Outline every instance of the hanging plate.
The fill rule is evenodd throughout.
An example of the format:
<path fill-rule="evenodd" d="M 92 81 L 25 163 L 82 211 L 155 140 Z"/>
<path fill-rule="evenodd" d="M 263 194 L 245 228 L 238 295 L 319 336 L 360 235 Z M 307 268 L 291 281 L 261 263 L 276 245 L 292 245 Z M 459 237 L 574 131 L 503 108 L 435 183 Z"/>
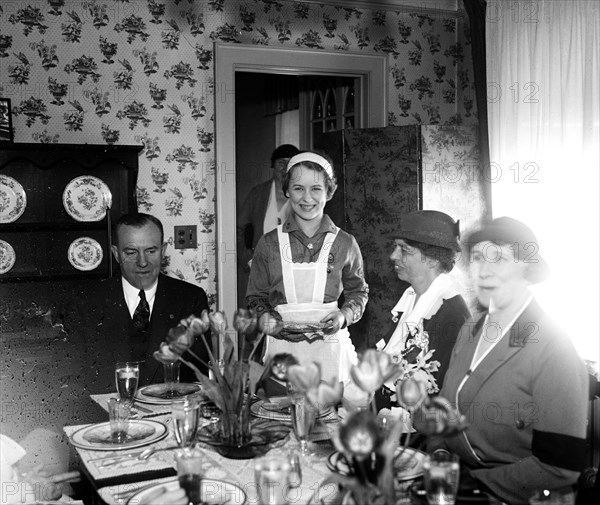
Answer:
<path fill-rule="evenodd" d="M 15 263 L 16 259 L 16 255 L 14 250 L 12 246 L 7 242 L 3 240 L 0 240 L 0 274 L 3 274 L 11 270 Z"/>
<path fill-rule="evenodd" d="M 78 270 L 85 271 L 93 270 L 99 266 L 103 258 L 103 251 L 101 245 L 95 240 L 89 237 L 80 237 L 71 243 L 68 250 L 68 258 L 73 267 Z"/>
<path fill-rule="evenodd" d="M 26 207 L 26 194 L 21 184 L 12 177 L 4 175 L 0 175 L 0 224 L 10 223 L 18 219 L 23 213 Z"/>
<path fill-rule="evenodd" d="M 68 183 L 63 193 L 63 204 L 68 214 L 76 220 L 86 222 L 102 220 L 105 216 L 107 208 L 110 208 L 112 204 L 112 195 L 107 185 L 100 179 L 93 176 L 86 175 L 75 178 Z"/>

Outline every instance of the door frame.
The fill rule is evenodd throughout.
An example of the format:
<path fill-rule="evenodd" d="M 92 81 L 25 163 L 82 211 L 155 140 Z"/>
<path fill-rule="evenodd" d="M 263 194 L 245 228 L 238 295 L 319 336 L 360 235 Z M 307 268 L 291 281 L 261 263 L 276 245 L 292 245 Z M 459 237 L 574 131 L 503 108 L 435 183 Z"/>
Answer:
<path fill-rule="evenodd" d="M 324 51 L 300 48 L 282 48 L 217 42 L 214 46 L 215 149 L 216 223 L 217 308 L 232 317 L 237 307 L 236 197 L 235 116 L 235 72 L 269 73 L 299 75 L 334 75 L 358 77 L 361 81 L 362 110 L 360 128 L 387 126 L 387 57 L 380 54 Z"/>

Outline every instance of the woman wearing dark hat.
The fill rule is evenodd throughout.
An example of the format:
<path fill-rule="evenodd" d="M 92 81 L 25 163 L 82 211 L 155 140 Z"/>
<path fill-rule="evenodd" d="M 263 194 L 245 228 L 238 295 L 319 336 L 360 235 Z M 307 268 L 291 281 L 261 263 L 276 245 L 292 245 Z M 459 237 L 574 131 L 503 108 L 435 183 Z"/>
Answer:
<path fill-rule="evenodd" d="M 528 285 L 544 280 L 548 269 L 540 255 L 536 237 L 525 224 L 507 217 L 501 217 L 474 233 L 467 241 L 470 250 L 471 272 L 478 301 L 487 310 L 483 316 L 468 323 L 461 329 L 440 395 L 456 403 L 456 407 L 468 418 L 468 429 L 456 437 L 430 443 L 429 450 L 443 448 L 459 455 L 466 470 L 461 477 L 470 475 L 478 486 L 510 504 L 526 504 L 535 492 L 568 487 L 575 483 L 585 462 L 588 380 L 585 368 L 569 338 L 550 320 L 533 298 Z"/>
<path fill-rule="evenodd" d="M 405 215 L 401 220 L 399 231 L 395 235 L 395 248 L 391 256 L 397 276 L 410 284 L 392 311 L 395 326 L 388 336 L 376 345 L 380 350 L 411 362 L 433 349 L 432 359 L 439 362 L 438 371 L 429 376 L 429 392 L 435 392 L 442 385 L 452 349 L 460 329 L 470 314 L 464 299 L 459 293 L 448 273 L 452 270 L 457 253 L 461 250 L 458 240 L 460 224 L 444 213 L 431 210 L 422 210 Z M 383 397 L 378 399 L 378 406 L 383 407 L 389 406 L 386 398 L 393 394 L 394 384 L 384 386 Z"/>

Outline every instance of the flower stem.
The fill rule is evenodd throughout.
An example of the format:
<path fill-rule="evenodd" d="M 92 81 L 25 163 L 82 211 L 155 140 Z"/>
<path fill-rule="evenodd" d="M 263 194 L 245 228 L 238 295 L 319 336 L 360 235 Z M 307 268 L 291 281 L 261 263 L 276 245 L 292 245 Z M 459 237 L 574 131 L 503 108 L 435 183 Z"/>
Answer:
<path fill-rule="evenodd" d="M 254 355 L 259 346 L 260 342 L 261 342 L 265 335 L 265 333 L 261 332 L 255 343 L 254 342 L 252 350 L 248 358 L 248 361 L 250 361 Z"/>

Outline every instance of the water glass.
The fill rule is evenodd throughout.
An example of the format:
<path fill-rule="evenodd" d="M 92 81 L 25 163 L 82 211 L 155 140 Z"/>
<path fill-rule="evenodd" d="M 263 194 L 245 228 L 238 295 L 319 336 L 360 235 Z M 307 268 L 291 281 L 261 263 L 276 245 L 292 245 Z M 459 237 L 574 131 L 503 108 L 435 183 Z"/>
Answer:
<path fill-rule="evenodd" d="M 201 489 L 202 473 L 201 475 L 202 455 L 201 451 L 181 451 L 176 454 L 176 464 L 179 483 L 181 488 L 185 490 L 189 503 L 196 505 L 202 504 Z"/>
<path fill-rule="evenodd" d="M 172 407 L 173 430 L 176 439 L 181 448 L 188 452 L 195 445 L 200 413 L 200 405 L 197 401 L 186 398 L 185 400 L 173 402 Z"/>
<path fill-rule="evenodd" d="M 428 456 L 424 464 L 424 485 L 428 502 L 431 505 L 453 505 L 455 504 L 459 483 L 460 466 L 458 456 L 446 452 L 440 451 Z"/>
<path fill-rule="evenodd" d="M 290 469 L 289 459 L 285 458 L 281 458 L 265 456 L 265 457 L 255 459 L 255 482 L 260 505 L 286 505 L 289 503 L 287 497 L 288 480 Z"/>
<path fill-rule="evenodd" d="M 138 362 L 117 362 L 115 368 L 115 378 L 118 395 L 122 400 L 129 401 L 131 405 L 134 400 L 134 396 L 137 390 L 139 382 L 140 367 Z"/>
<path fill-rule="evenodd" d="M 109 420 L 111 432 L 111 438 L 113 442 L 119 444 L 124 443 L 127 437 L 128 420 L 130 413 L 131 403 L 127 400 L 112 398 L 108 402 L 109 414 Z"/>
<path fill-rule="evenodd" d="M 169 396 L 172 398 L 177 396 L 176 386 L 179 382 L 180 368 L 180 363 L 178 360 L 171 362 L 163 362 L 164 378 L 164 382 L 166 386 L 166 390 L 171 394 Z"/>
<path fill-rule="evenodd" d="M 308 446 L 308 438 L 314 426 L 316 417 L 316 408 L 303 396 L 295 396 L 292 398 L 291 409 L 291 415 L 293 430 L 295 435 L 299 442 L 300 446 L 299 451 L 301 456 L 308 457 L 312 455 Z"/>
<path fill-rule="evenodd" d="M 288 456 L 288 460 L 290 467 L 288 478 L 289 488 L 295 488 L 300 486 L 302 482 L 302 472 L 300 460 L 298 454 L 292 452 Z"/>

